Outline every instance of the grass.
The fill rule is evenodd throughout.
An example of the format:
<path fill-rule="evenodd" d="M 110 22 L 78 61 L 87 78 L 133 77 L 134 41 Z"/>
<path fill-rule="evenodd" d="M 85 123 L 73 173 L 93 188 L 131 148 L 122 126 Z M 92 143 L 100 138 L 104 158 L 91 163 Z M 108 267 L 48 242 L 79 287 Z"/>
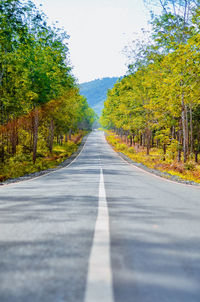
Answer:
<path fill-rule="evenodd" d="M 142 148 L 137 145 L 131 147 L 127 144 L 119 137 L 110 131 L 107 131 L 107 141 L 112 145 L 115 150 L 124 154 L 134 161 L 138 163 L 142 163 L 149 168 L 158 170 L 162 172 L 166 172 L 170 174 L 178 177 L 183 180 L 192 181 L 200 183 L 200 165 L 196 163 L 193 159 L 191 159 L 185 163 L 176 161 L 174 158 L 176 158 L 169 148 L 168 153 L 167 151 L 164 161 L 163 150 L 156 148 L 151 148 L 150 155 L 146 155 L 146 149 Z"/>
<path fill-rule="evenodd" d="M 71 140 L 60 145 L 58 143 L 54 142 L 53 152 L 51 153 L 45 148 L 43 144 L 39 141 L 38 145 L 38 149 L 36 162 L 37 163 L 33 164 L 32 159 L 32 155 L 24 153 L 21 146 L 18 146 L 16 155 L 6 160 L 4 164 L 0 164 L 0 182 L 4 181 L 11 178 L 16 178 L 32 173 L 37 172 L 48 169 L 54 168 L 66 159 L 70 157 L 72 153 L 76 152 L 80 144 L 85 133 L 81 133 L 73 136 Z"/>

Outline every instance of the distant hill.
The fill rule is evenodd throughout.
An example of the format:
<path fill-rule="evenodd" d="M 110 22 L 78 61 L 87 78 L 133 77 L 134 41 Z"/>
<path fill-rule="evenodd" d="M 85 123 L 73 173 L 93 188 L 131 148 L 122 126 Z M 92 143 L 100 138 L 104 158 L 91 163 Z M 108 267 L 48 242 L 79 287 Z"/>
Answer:
<path fill-rule="evenodd" d="M 80 94 L 86 97 L 89 104 L 95 111 L 100 117 L 101 114 L 101 109 L 102 111 L 104 104 L 105 99 L 106 101 L 107 94 L 107 90 L 112 88 L 119 78 L 117 77 L 113 77 L 111 78 L 107 77 L 105 78 L 99 79 L 88 82 L 83 83 L 79 85 L 80 87 Z"/>

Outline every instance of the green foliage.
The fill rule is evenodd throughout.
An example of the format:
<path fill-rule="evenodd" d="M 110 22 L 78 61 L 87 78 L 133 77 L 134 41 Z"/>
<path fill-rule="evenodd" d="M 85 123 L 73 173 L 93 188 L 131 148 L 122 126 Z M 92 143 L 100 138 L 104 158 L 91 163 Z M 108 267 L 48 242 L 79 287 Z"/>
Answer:
<path fill-rule="evenodd" d="M 200 83 L 199 52 L 200 48 L 199 19 L 199 9 L 189 1 L 176 2 L 164 1 L 160 1 L 163 6 L 163 13 L 159 16 L 153 16 L 152 23 L 152 32 L 150 38 L 143 44 L 139 45 L 137 54 L 133 49 L 132 68 L 129 72 L 130 74 L 119 81 L 108 93 L 107 99 L 104 104 L 101 120 L 103 126 L 114 130 L 119 136 L 124 136 L 130 140 L 130 136 L 133 136 L 133 140 L 136 144 L 146 148 L 146 151 L 149 156 L 150 149 L 156 146 L 163 150 L 163 160 L 171 160 L 176 158 L 185 162 L 196 153 L 196 162 L 200 147 L 200 116 L 199 112 L 200 100 Z M 173 10 L 169 9 L 166 3 L 171 3 L 171 7 L 175 6 Z"/>
<path fill-rule="evenodd" d="M 17 147 L 17 153 L 13 156 L 7 159 L 5 164 L 0 164 L 0 171 L 1 169 L 0 177 L 0 181 L 7 180 L 5 179 L 19 177 L 24 175 L 40 171 L 56 167 L 60 163 L 65 159 L 72 155 L 76 151 L 81 140 L 81 137 L 77 143 L 70 141 L 66 142 L 61 145 L 55 142 L 54 145 L 54 150 L 51 155 L 44 147 L 43 142 L 40 137 L 39 141 L 38 156 L 35 164 L 33 164 L 31 155 L 24 153 L 22 144 Z M 83 133 L 81 136 L 82 137 Z"/>
<path fill-rule="evenodd" d="M 123 151 L 127 149 L 125 148 L 127 148 L 125 144 L 121 143 L 118 143 L 114 146 L 118 149 L 116 150 Z"/>
<path fill-rule="evenodd" d="M 186 163 L 185 162 L 184 167 L 185 169 L 190 171 L 194 171 L 195 169 L 195 163 L 191 161 L 190 161 Z"/>
<path fill-rule="evenodd" d="M 135 146 L 130 148 L 125 144 L 115 135 L 111 132 L 107 132 L 106 140 L 113 146 L 116 151 L 121 152 L 127 156 L 135 162 L 141 163 L 151 169 L 156 169 L 169 174 L 169 179 L 171 174 L 172 175 L 176 176 L 180 179 L 200 183 L 200 165 L 198 165 L 193 161 L 191 160 L 184 164 L 183 163 L 179 163 L 175 161 L 166 161 L 168 160 L 163 161 L 162 155 L 159 149 L 155 148 L 152 151 L 152 155 L 150 156 L 145 155 L 143 148 L 139 149 Z"/>
<path fill-rule="evenodd" d="M 134 148 L 133 147 L 129 147 L 131 148 L 128 148 L 128 152 L 131 154 L 134 154 L 135 152 Z"/>
<path fill-rule="evenodd" d="M 96 118 L 94 111 L 90 108 L 85 98 L 80 95 L 79 90 L 74 78 L 71 73 L 71 68 L 69 62 L 69 53 L 67 43 L 68 35 L 59 28 L 49 26 L 47 17 L 29 0 L 0 0 L 0 162 L 9 164 L 9 160 L 17 162 L 20 158 L 16 159 L 15 156 L 23 156 L 23 153 L 32 156 L 33 162 L 37 165 L 36 157 L 41 155 L 41 150 L 47 152 L 48 149 L 52 153 L 54 138 L 56 135 L 62 141 L 63 137 L 75 132 L 79 129 L 91 129 L 93 123 Z M 17 151 L 21 148 L 20 152 Z"/>

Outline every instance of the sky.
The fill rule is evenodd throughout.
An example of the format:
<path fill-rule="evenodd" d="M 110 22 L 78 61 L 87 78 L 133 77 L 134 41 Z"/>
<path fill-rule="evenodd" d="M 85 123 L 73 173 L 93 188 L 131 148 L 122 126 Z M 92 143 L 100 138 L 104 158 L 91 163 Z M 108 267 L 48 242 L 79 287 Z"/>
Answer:
<path fill-rule="evenodd" d="M 123 76 L 127 72 L 126 62 L 126 58 L 122 51 L 129 41 L 133 40 L 134 35 L 143 28 L 147 28 L 148 14 L 147 10 L 144 5 L 142 0 L 32 0 L 37 6 L 42 3 L 42 9 L 52 22 L 58 21 L 58 26 L 64 28 L 70 37 L 69 41 L 70 59 L 73 69 L 72 71 L 79 83 L 87 82 L 99 78 L 117 76 Z"/>

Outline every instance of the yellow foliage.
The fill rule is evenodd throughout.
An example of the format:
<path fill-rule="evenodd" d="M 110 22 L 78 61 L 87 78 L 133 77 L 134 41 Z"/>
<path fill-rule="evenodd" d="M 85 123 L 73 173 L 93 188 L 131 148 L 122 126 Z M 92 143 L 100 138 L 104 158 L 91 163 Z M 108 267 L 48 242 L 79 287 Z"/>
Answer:
<path fill-rule="evenodd" d="M 160 170 L 162 172 L 166 172 L 171 175 L 175 175 L 184 180 L 200 183 L 200 165 L 197 165 L 194 161 L 190 160 L 185 164 L 175 161 L 171 161 L 167 162 L 162 160 L 162 150 L 153 148 L 150 156 L 147 156 L 145 151 L 139 150 L 135 147 L 130 147 L 122 142 L 119 138 L 111 132 L 107 132 L 107 141 L 113 146 L 116 151 L 121 152 L 127 156 L 135 162 L 143 164 L 149 168 L 154 169 Z"/>
<path fill-rule="evenodd" d="M 25 154 L 22 145 L 18 145 L 16 155 L 7 159 L 6 163 L 0 165 L 1 174 L 0 175 L 0 182 L 10 178 L 16 178 L 28 174 L 56 167 L 60 163 L 64 160 L 69 157 L 78 149 L 78 145 L 80 144 L 81 138 L 76 143 L 72 141 L 65 142 L 61 145 L 54 143 L 54 148 L 51 154 L 44 147 L 42 150 L 43 142 L 40 137 L 39 141 L 38 156 L 34 165 L 33 163 L 31 154 Z"/>

